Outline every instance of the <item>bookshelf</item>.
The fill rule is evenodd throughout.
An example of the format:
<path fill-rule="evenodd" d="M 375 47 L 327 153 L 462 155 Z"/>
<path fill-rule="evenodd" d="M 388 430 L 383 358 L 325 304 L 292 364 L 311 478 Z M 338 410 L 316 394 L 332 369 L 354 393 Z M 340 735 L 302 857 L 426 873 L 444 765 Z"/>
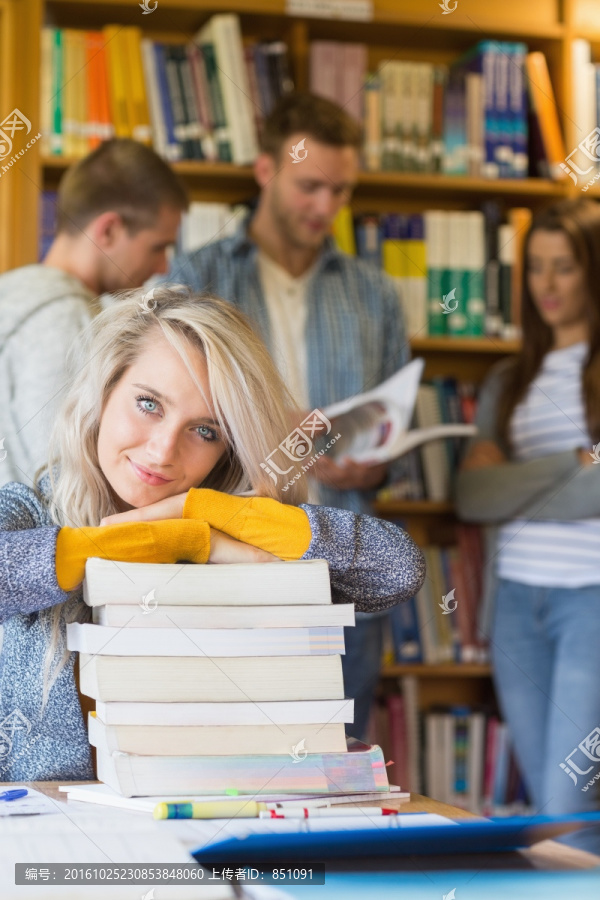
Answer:
<path fill-rule="evenodd" d="M 287 16 L 285 0 L 230 0 L 225 4 L 212 0 L 160 0 L 154 14 L 145 16 L 132 0 L 0 0 L 0 117 L 17 107 L 31 119 L 34 130 L 39 130 L 40 88 L 40 35 L 43 24 L 80 29 L 99 29 L 109 23 L 139 26 L 147 37 L 169 42 L 187 42 L 214 12 L 238 12 L 245 40 L 283 40 L 288 44 L 295 83 L 300 90 L 309 85 L 309 47 L 312 40 L 358 41 L 368 44 L 368 67 L 373 70 L 381 59 L 397 58 L 447 64 L 485 37 L 526 42 L 530 50 L 541 50 L 547 59 L 567 148 L 574 148 L 580 140 L 573 114 L 570 44 L 578 36 L 591 41 L 597 60 L 600 56 L 600 9 L 597 0 L 537 0 L 533 3 L 511 0 L 485 6 L 478 0 L 461 0 L 452 15 L 443 16 L 436 2 L 425 8 L 422 0 L 373 0 L 373 19 L 367 22 Z M 352 203 L 353 213 L 417 212 L 429 207 L 452 210 L 470 209 L 484 199 L 500 199 L 510 205 L 537 208 L 556 198 L 580 196 L 580 188 L 569 179 L 559 183 L 541 178 L 490 180 L 469 177 L 397 172 L 361 172 Z M 31 147 L 12 172 L 0 178 L 0 271 L 37 261 L 41 190 L 55 188 L 70 161 L 61 157 L 43 157 L 39 143 Z M 518 344 L 491 338 L 413 338 L 412 353 L 426 359 L 425 378 L 444 375 L 479 383 L 493 363 L 518 349 Z M 382 673 L 384 683 L 412 676 L 418 681 L 418 704 L 422 709 L 435 702 L 475 703 L 490 694 L 489 667 L 473 665 L 413 666 L 386 666 Z M 196 200 L 236 203 L 246 201 L 257 193 L 251 167 L 189 160 L 173 164 Z M 418 543 L 447 542 L 455 524 L 451 503 L 393 501 L 375 504 L 375 512 L 385 518 L 400 518 Z M 587 197 L 600 197 L 599 186 L 590 188 Z"/>

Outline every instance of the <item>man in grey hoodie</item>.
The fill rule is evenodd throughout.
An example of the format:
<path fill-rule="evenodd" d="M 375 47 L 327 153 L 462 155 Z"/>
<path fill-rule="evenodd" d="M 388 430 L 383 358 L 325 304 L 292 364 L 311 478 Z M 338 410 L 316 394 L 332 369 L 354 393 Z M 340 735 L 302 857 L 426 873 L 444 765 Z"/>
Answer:
<path fill-rule="evenodd" d="M 188 204 L 186 192 L 172 170 L 153 150 L 132 140 L 118 139 L 105 142 L 66 172 L 60 184 L 57 203 L 57 234 L 43 262 L 25 266 L 0 275 L 0 486 L 14 480 L 31 486 L 36 469 L 45 461 L 52 415 L 65 383 L 65 359 L 70 346 L 100 308 L 99 295 L 140 286 L 153 275 L 167 272 L 166 249 L 175 241 L 181 217 Z"/>

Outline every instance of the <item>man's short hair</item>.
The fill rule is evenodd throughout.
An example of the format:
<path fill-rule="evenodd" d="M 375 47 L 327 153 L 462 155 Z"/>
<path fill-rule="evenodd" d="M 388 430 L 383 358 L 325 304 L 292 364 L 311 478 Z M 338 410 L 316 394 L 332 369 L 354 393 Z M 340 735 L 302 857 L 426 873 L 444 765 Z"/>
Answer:
<path fill-rule="evenodd" d="M 57 233 L 75 234 L 85 228 L 89 222 L 104 212 L 113 211 L 119 214 L 130 234 L 154 225 L 162 205 L 185 211 L 188 207 L 188 196 L 184 187 L 168 164 L 149 147 L 131 139 L 112 139 L 101 144 L 90 154 L 67 170 L 59 185 L 57 208 Z"/>
<path fill-rule="evenodd" d="M 362 125 L 340 106 L 325 98 L 306 92 L 298 92 L 284 95 L 265 119 L 261 136 L 261 150 L 279 159 L 282 146 L 286 139 L 293 134 L 301 134 L 325 145 L 340 147 L 351 146 L 360 151 L 362 144 Z"/>

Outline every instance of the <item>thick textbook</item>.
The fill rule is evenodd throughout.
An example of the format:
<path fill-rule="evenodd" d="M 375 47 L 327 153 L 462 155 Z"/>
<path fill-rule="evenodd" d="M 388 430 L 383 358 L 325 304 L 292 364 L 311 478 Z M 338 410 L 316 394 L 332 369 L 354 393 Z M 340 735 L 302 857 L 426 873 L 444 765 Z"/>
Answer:
<path fill-rule="evenodd" d="M 171 702 L 243 702 L 326 699 L 333 700 L 345 698 L 340 656 L 234 657 L 214 659 L 207 657 L 133 657 L 101 656 L 81 653 L 79 657 L 81 693 L 97 700 L 108 701 Z"/>
<path fill-rule="evenodd" d="M 205 757 L 209 756 L 278 755 L 291 753 L 293 747 L 300 747 L 298 753 L 300 757 L 305 753 L 346 752 L 345 732 L 343 723 L 278 725 L 188 726 L 158 725 L 154 726 L 132 725 L 107 725 L 92 711 L 88 718 L 89 742 L 109 753 L 117 751 L 147 756 L 184 756 Z"/>
<path fill-rule="evenodd" d="M 206 629 L 111 627 L 92 624 L 70 623 L 67 627 L 67 648 L 72 651 L 103 656 L 144 657 L 255 657 L 317 656 L 344 653 L 344 628 L 338 627 L 247 629 L 240 628 L 216 629 Z"/>
<path fill-rule="evenodd" d="M 377 464 L 389 461 L 401 456 L 417 446 L 436 439 L 455 436 L 467 436 L 476 433 L 476 426 L 465 424 L 446 424 L 409 430 L 424 364 L 424 359 L 415 359 L 377 387 L 364 393 L 326 407 L 323 412 L 333 423 L 333 429 L 342 433 L 331 452 L 338 458 L 348 457 L 356 462 Z"/>
<path fill-rule="evenodd" d="M 148 607 L 141 602 L 136 605 L 131 604 L 121 605 L 112 604 L 93 608 L 92 612 L 94 624 L 119 628 L 128 627 L 149 629 L 153 628 L 226 629 L 273 629 L 306 628 L 332 626 L 355 626 L 354 604 L 295 605 L 243 607 L 237 606 L 156 606 L 151 602 Z"/>
<path fill-rule="evenodd" d="M 213 726 L 232 725 L 262 725 L 275 724 L 280 725 L 326 723 L 352 723 L 354 719 L 354 700 L 349 698 L 338 700 L 320 700 L 280 702 L 276 701 L 256 702 L 230 702 L 226 703 L 210 702 L 185 703 L 137 702 L 96 702 L 96 714 L 101 721 L 109 725 Z"/>
<path fill-rule="evenodd" d="M 339 753 L 315 753 L 299 759 L 290 753 L 279 755 L 212 756 L 207 757 L 187 756 L 147 756 L 118 752 L 109 753 L 102 747 L 97 748 L 97 778 L 124 796 L 144 796 L 160 794 L 187 796 L 194 794 L 223 794 L 224 785 L 243 794 L 259 795 L 277 792 L 311 794 L 342 793 L 390 790 L 383 754 L 378 745 L 368 745 L 348 737 L 347 751 Z"/>
<path fill-rule="evenodd" d="M 285 562 L 272 562 L 267 565 L 244 563 L 212 565 L 134 563 L 91 558 L 86 562 L 83 595 L 85 603 L 92 607 L 115 604 L 142 604 L 149 610 L 159 606 L 207 606 L 312 605 L 331 604 L 331 595 L 328 565 L 325 560 L 305 560 Z"/>

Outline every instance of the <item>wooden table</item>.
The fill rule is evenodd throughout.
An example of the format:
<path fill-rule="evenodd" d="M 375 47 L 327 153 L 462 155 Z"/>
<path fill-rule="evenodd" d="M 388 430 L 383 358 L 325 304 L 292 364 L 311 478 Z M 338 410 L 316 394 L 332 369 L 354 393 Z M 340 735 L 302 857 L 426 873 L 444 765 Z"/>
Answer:
<path fill-rule="evenodd" d="M 576 870 L 589 869 L 600 866 L 600 857 L 565 845 L 552 840 L 545 840 L 527 849 L 507 853 L 444 855 L 412 857 L 364 858 L 328 862 L 327 870 L 353 871 L 415 871 L 418 865 L 421 870 L 460 869 L 496 870 L 503 869 L 532 870 Z M 473 814 L 417 794 L 411 794 L 410 800 L 393 800 L 370 801 L 368 805 L 379 805 L 405 812 L 423 812 L 434 813 L 455 819 L 476 818 Z M 79 784 L 91 782 L 29 782 L 24 785 L 39 790 L 56 801 L 67 804 L 66 795 L 58 791 L 58 784 Z M 2 789 L 8 789 L 11 784 L 3 784 Z"/>

